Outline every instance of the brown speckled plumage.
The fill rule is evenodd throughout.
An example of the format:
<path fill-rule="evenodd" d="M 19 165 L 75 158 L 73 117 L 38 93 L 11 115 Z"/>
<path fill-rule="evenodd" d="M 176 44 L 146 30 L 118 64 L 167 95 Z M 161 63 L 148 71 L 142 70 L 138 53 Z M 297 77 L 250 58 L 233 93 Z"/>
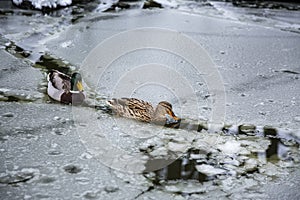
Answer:
<path fill-rule="evenodd" d="M 63 90 L 67 92 L 69 92 L 71 89 L 71 77 L 56 70 L 52 70 L 51 72 L 50 70 L 48 77 L 49 75 L 49 80 L 55 88 L 59 90 Z"/>
<path fill-rule="evenodd" d="M 109 101 L 108 102 L 108 103 L 112 109 L 117 115 L 129 118 L 131 118 L 146 122 L 162 122 L 166 121 L 166 114 L 173 118 L 177 121 L 181 119 L 176 117 L 172 110 L 172 105 L 169 103 L 165 101 L 160 102 L 155 108 L 148 102 L 134 98 L 122 98 L 120 99 L 113 99 Z"/>

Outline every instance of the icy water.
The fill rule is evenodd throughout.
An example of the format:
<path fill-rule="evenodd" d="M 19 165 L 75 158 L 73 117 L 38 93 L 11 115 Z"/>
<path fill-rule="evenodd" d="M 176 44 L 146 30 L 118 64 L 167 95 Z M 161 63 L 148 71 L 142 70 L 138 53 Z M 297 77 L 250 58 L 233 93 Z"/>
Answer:
<path fill-rule="evenodd" d="M 271 9 L 257 10 L 247 7 L 239 8 L 223 2 L 201 3 L 197 1 L 188 1 L 188 3 L 168 4 L 166 11 L 149 10 L 141 11 L 141 2 L 129 2 L 132 6 L 129 10 L 113 11 L 101 13 L 97 4 L 79 5 L 49 13 L 45 15 L 38 11 L 21 10 L 2 4 L 0 19 L 2 27 L 0 32 L 1 57 L 3 64 L 1 70 L 0 111 L 1 134 L 0 141 L 1 160 L 0 179 L 0 193 L 3 199 L 141 199 L 242 199 L 267 199 L 271 198 L 290 199 L 298 199 L 300 146 L 299 115 L 293 113 L 290 109 L 297 113 L 299 94 L 296 89 L 299 84 L 299 68 L 293 63 L 299 63 L 298 50 L 296 44 L 299 40 L 299 24 L 295 20 L 299 14 L 297 10 L 290 12 L 285 8 L 281 10 Z M 129 27 L 140 26 L 139 18 L 145 18 L 149 20 L 151 15 L 157 15 L 170 23 L 179 11 L 178 24 L 171 24 L 195 39 L 201 38 L 201 45 L 209 49 L 221 72 L 225 74 L 226 86 L 229 85 L 229 99 L 235 98 L 233 102 L 227 102 L 227 107 L 237 104 L 244 105 L 244 98 L 253 97 L 260 100 L 235 112 L 229 113 L 241 119 L 240 123 L 225 122 L 224 126 L 217 130 L 210 130 L 211 108 L 214 102 L 201 75 L 196 73 L 190 64 L 174 54 L 146 49 L 128 54 L 112 63 L 97 86 L 102 93 L 87 87 L 88 98 L 84 105 L 75 107 L 55 103 L 46 94 L 46 73 L 53 68 L 69 74 L 80 69 L 81 61 L 94 46 L 93 39 L 101 40 Z M 163 66 L 171 66 L 190 82 L 195 92 L 197 109 L 194 108 L 195 99 L 179 98 L 169 89 L 160 85 L 143 85 L 135 90 L 131 96 L 143 98 L 156 105 L 162 98 L 172 102 L 175 114 L 183 118 L 177 128 L 164 127 L 121 118 L 111 115 L 104 105 L 106 98 L 114 96 L 115 84 L 123 74 L 132 71 L 132 67 L 157 61 Z M 274 33 L 272 42 L 282 39 L 288 41 L 281 49 L 285 57 L 278 69 L 269 68 L 264 71 L 264 65 L 268 66 L 269 57 L 254 58 L 255 65 L 243 54 L 239 54 L 245 47 L 241 45 L 233 46 L 235 38 L 231 40 L 225 37 L 225 45 L 213 41 L 211 34 L 223 41 L 223 35 L 237 34 L 239 39 L 253 35 L 260 40 L 260 35 L 255 31 L 261 31 L 258 27 L 268 27 L 262 30 L 265 38 Z M 256 68 L 257 77 L 252 82 L 263 80 L 265 85 L 273 85 L 267 80 L 277 80 L 278 74 L 288 78 L 274 83 L 294 83 L 289 88 L 294 98 L 285 97 L 288 101 L 268 97 L 267 101 L 258 99 L 267 91 L 259 91 L 262 86 L 250 85 L 258 90 L 260 95 L 230 84 L 240 80 L 240 71 L 232 71 L 247 67 Z M 197 33 L 196 29 L 204 25 L 209 27 L 205 22 L 193 29 L 189 24 L 206 14 L 214 19 L 224 18 L 229 21 L 221 21 L 227 32 L 209 34 L 210 29 Z M 278 126 L 268 126 L 267 119 L 273 117 L 279 120 Z M 269 106 L 281 114 L 269 116 Z M 263 118 L 256 121 L 256 107 Z M 154 18 L 152 26 L 164 21 Z M 234 63 L 239 56 L 243 57 L 238 65 Z M 267 50 L 261 50 L 264 54 L 274 56 Z M 236 90 L 239 94 L 230 96 L 230 92 Z M 130 20 L 123 26 L 126 16 Z M 247 117 L 255 119 L 253 125 Z M 242 32 L 232 32 L 231 27 Z M 114 22 L 115 26 L 103 26 Z M 245 74 L 254 74 L 246 70 Z M 227 56 L 232 58 L 225 62 Z"/>

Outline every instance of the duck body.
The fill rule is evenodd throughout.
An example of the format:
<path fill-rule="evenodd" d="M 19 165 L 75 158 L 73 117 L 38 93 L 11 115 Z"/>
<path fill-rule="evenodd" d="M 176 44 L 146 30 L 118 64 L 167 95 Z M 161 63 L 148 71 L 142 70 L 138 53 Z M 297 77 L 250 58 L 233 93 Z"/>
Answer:
<path fill-rule="evenodd" d="M 170 118 L 176 123 L 180 121 L 180 118 L 176 117 L 172 110 L 172 106 L 169 102 L 163 101 L 158 104 L 155 108 L 148 102 L 139 99 L 133 98 L 121 98 L 119 99 L 113 99 L 109 101 L 108 102 L 109 105 L 114 113 L 120 116 L 134 119 L 145 122 L 160 122 L 167 123 Z"/>
<path fill-rule="evenodd" d="M 80 104 L 84 101 L 85 97 L 85 94 L 83 90 L 82 83 L 81 75 L 78 73 L 73 73 L 71 77 L 56 70 L 51 70 L 47 77 L 48 83 L 47 94 L 53 99 L 62 103 L 67 104 Z"/>

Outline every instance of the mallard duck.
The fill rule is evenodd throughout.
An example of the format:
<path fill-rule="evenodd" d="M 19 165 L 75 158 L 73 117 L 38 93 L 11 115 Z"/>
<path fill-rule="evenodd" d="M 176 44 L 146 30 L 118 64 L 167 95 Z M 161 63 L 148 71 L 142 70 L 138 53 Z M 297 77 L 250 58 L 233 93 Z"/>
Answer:
<path fill-rule="evenodd" d="M 53 99 L 62 103 L 69 104 L 81 104 L 85 98 L 85 94 L 83 90 L 82 82 L 82 78 L 80 74 L 75 72 L 76 73 L 73 73 L 71 77 L 56 70 L 52 70 L 47 76 L 48 84 L 47 94 Z"/>
<path fill-rule="evenodd" d="M 127 98 L 115 99 L 115 98 L 107 102 L 108 104 L 111 108 L 113 112 L 120 116 L 134 119 L 145 122 L 152 122 L 157 123 L 162 122 L 167 124 L 170 123 L 176 123 L 180 122 L 180 118 L 176 117 L 173 111 L 172 110 L 172 106 L 169 102 L 163 101 L 158 104 L 155 109 L 149 102 L 148 102 L 134 98 Z"/>

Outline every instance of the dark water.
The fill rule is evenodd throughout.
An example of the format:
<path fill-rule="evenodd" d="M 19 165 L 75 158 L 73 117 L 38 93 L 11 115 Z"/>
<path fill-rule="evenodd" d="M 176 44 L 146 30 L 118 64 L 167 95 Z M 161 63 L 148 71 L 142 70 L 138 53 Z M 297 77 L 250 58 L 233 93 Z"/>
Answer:
<path fill-rule="evenodd" d="M 176 160 L 171 160 L 157 159 L 149 160 L 146 165 L 146 171 L 150 171 L 155 166 L 157 169 L 160 166 L 166 166 L 158 170 L 154 171 L 155 173 L 155 178 L 153 179 L 153 183 L 159 185 L 161 181 L 182 180 L 196 180 L 201 183 L 212 180 L 217 179 L 222 175 L 217 175 L 209 176 L 196 170 L 197 165 L 205 164 L 213 166 L 217 166 L 218 168 L 226 170 L 226 167 L 222 166 L 216 159 L 209 150 L 205 151 L 198 149 L 191 149 L 181 157 Z M 234 133 L 237 135 L 240 134 L 244 134 L 248 135 L 249 139 L 259 136 L 260 137 L 266 137 L 271 142 L 267 149 L 261 152 L 253 153 L 250 157 L 255 159 L 262 160 L 262 159 L 266 162 L 277 163 L 281 161 L 288 161 L 295 162 L 293 155 L 290 154 L 292 148 L 297 149 L 299 148 L 299 139 L 291 137 L 291 134 L 271 127 L 264 127 L 261 133 L 259 129 L 254 129 L 252 133 L 256 132 L 255 136 L 249 136 L 250 132 L 246 133 L 240 130 L 241 126 L 240 125 L 239 131 Z M 259 167 L 255 167 L 251 170 L 248 170 L 240 174 L 245 176 L 254 173 L 259 173 Z M 239 167 L 243 167 L 244 163 L 240 163 Z"/>
<path fill-rule="evenodd" d="M 299 1 L 295 0 L 284 1 L 278 0 L 269 1 L 251 0 L 233 0 L 231 1 L 234 6 L 242 7 L 259 8 L 278 9 L 297 10 L 299 10 L 300 6 Z"/>

